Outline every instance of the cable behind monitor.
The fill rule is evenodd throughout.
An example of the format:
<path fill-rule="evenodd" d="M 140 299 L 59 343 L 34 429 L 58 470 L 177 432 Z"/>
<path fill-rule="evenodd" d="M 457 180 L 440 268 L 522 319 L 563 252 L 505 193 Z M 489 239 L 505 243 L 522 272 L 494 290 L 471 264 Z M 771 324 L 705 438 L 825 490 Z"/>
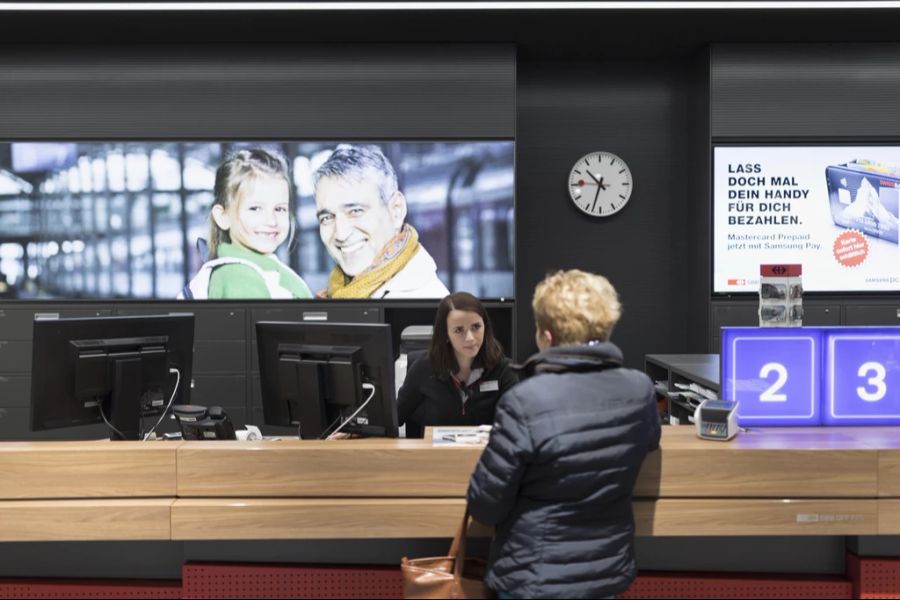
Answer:
<path fill-rule="evenodd" d="M 347 424 L 351 423 L 356 416 L 366 407 L 375 395 L 375 385 L 368 383 L 362 383 L 362 389 L 369 391 L 369 394 L 365 401 L 345 420 L 332 432 L 324 439 L 333 439 Z"/>

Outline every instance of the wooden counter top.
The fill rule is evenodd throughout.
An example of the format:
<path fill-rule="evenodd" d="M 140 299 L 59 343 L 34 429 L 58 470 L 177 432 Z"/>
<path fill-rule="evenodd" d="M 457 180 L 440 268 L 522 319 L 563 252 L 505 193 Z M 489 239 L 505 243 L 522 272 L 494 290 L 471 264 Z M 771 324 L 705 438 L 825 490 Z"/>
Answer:
<path fill-rule="evenodd" d="M 176 453 L 180 443 L 159 443 L 103 440 L 75 442 L 0 442 L 0 499 L 51 498 L 174 497 L 176 488 Z"/>
<path fill-rule="evenodd" d="M 434 446 L 427 440 L 377 440 L 305 441 L 284 439 L 277 441 L 241 442 L 185 442 L 178 451 L 178 497 L 256 497 L 460 497 L 465 495 L 469 477 L 482 451 L 481 447 Z M 876 441 L 899 432 L 890 428 L 814 429 L 759 429 L 749 431 L 726 443 L 697 439 L 693 427 L 663 427 L 661 450 L 650 454 L 644 464 L 634 493 L 638 497 L 877 497 L 879 454 Z M 883 467 L 900 469 L 900 449 L 895 463 Z"/>
<path fill-rule="evenodd" d="M 433 447 L 430 441 L 375 439 L 320 441 L 282 440 L 276 441 L 238 442 L 185 442 L 178 452 L 178 497 L 237 496 L 298 497 L 460 497 L 465 495 L 469 478 L 481 454 L 482 448 Z"/>
<path fill-rule="evenodd" d="M 478 446 L 433 446 L 430 441 L 377 439 L 321 441 L 286 439 L 251 442 L 0 442 L 0 540 L 137 539 L 311 539 L 449 537 L 462 514 L 469 477 L 483 450 Z M 900 428 L 755 428 L 728 442 L 700 441 L 691 427 L 663 427 L 661 449 L 648 455 L 634 492 L 637 535 L 871 535 L 900 533 Z"/>
<path fill-rule="evenodd" d="M 635 497 L 750 497 L 773 498 L 848 497 L 876 497 L 878 488 L 878 446 L 871 439 L 884 435 L 884 431 L 873 432 L 871 428 L 754 428 L 727 442 L 703 440 L 697 437 L 693 427 L 663 427 L 660 451 L 647 456 L 635 489 Z"/>

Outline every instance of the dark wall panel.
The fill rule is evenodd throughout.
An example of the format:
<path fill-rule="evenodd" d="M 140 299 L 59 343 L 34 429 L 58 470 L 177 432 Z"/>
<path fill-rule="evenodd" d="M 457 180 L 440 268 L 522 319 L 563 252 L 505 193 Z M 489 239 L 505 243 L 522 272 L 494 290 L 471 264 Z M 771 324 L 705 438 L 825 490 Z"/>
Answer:
<path fill-rule="evenodd" d="M 691 347 L 687 316 L 696 313 L 694 322 L 703 321 L 707 303 L 689 305 L 686 292 L 690 284 L 689 240 L 693 230 L 688 205 L 707 200 L 691 196 L 689 103 L 692 90 L 691 63 L 670 61 L 551 62 L 519 62 L 517 158 L 517 351 L 522 359 L 535 349 L 530 301 L 535 285 L 551 270 L 577 268 L 606 275 L 619 292 L 625 311 L 612 339 L 623 349 L 629 366 L 641 367 L 646 353 L 699 351 Z M 579 157 L 593 150 L 608 150 L 622 157 L 631 167 L 635 187 L 629 205 L 611 218 L 597 219 L 585 216 L 570 202 L 566 188 L 568 172 Z"/>
<path fill-rule="evenodd" d="M 710 57 L 709 48 L 705 48 L 688 61 L 690 69 L 686 79 L 690 86 L 688 109 L 688 129 L 690 133 L 684 146 L 687 150 L 688 195 L 687 208 L 689 223 L 687 231 L 674 234 L 686 236 L 689 250 L 686 258 L 689 270 L 687 284 L 672 290 L 672 294 L 685 294 L 690 308 L 686 317 L 688 336 L 683 351 L 708 352 L 711 275 L 711 224 L 712 208 L 710 184 L 711 175 L 710 114 L 709 84 L 710 74 Z"/>
<path fill-rule="evenodd" d="M 94 46 L 88 45 L 7 47 L 0 54 L 0 138 L 62 138 L 279 139 L 312 137 L 327 138 L 513 138 L 515 133 L 515 50 L 511 44 L 451 45 L 352 44 L 284 45 L 211 44 L 186 46 Z"/>
<path fill-rule="evenodd" d="M 900 44 L 844 44 L 722 44 L 713 46 L 711 56 L 711 120 L 713 137 L 787 138 L 796 137 L 819 138 L 897 138 L 900 134 Z"/>

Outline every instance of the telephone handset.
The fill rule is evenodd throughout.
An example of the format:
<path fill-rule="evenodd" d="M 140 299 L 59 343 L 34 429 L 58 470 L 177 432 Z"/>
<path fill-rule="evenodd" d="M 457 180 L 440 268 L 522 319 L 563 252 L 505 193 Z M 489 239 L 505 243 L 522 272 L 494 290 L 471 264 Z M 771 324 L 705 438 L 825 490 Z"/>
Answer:
<path fill-rule="evenodd" d="M 225 411 L 219 406 L 206 407 L 195 405 L 173 405 L 173 413 L 178 421 L 183 440 L 237 440 L 233 424 Z"/>

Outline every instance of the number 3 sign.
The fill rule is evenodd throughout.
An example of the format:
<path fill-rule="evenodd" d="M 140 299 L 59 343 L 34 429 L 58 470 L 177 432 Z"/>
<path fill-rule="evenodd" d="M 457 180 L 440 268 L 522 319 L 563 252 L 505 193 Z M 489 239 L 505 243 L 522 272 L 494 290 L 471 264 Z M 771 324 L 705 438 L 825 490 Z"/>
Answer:
<path fill-rule="evenodd" d="M 826 354 L 823 420 L 826 424 L 860 425 L 865 424 L 900 424 L 900 332 L 881 329 L 845 329 L 828 331 L 825 338 Z"/>

